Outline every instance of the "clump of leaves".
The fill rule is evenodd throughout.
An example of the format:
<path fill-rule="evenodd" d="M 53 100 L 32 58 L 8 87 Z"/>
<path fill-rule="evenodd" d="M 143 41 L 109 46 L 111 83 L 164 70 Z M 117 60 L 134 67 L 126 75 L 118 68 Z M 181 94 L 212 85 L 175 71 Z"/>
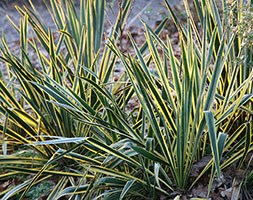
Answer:
<path fill-rule="evenodd" d="M 114 90 L 120 101 L 123 97 L 123 92 L 118 92 L 121 83 L 114 89 L 110 83 L 114 70 L 116 58 L 108 47 L 103 48 L 104 22 L 106 1 L 80 0 L 80 11 L 77 11 L 72 1 L 57 1 L 51 0 L 48 6 L 49 12 L 59 33 L 54 34 L 43 22 L 30 0 L 30 7 L 16 7 L 21 16 L 19 26 L 10 21 L 20 35 L 20 55 L 13 54 L 3 36 L 0 43 L 1 61 L 5 63 L 7 74 L 6 80 L 0 79 L 0 104 L 1 122 L 0 126 L 4 155 L 0 156 L 1 163 L 5 164 L 6 173 L 0 177 L 5 178 L 17 174 L 25 174 L 27 179 L 20 185 L 14 188 L 5 190 L 0 194 L 3 200 L 22 192 L 21 199 L 29 191 L 32 186 L 37 184 L 44 180 L 56 177 L 60 174 L 59 183 L 50 195 L 52 199 L 56 199 L 58 195 L 63 196 L 70 191 L 63 191 L 67 185 L 75 186 L 71 177 L 83 177 L 78 186 L 88 176 L 89 182 L 94 178 L 95 172 L 91 172 L 86 168 L 88 163 L 101 164 L 104 157 L 96 153 L 100 148 L 96 145 L 92 147 L 85 146 L 82 142 L 90 137 L 110 145 L 117 139 L 114 129 L 118 125 L 113 123 L 116 119 L 108 115 L 116 101 L 109 92 Z M 110 35 L 106 36 L 116 43 L 119 37 L 119 33 L 123 26 L 131 5 L 131 1 L 121 1 L 118 17 L 111 29 Z M 33 156 L 16 156 L 13 149 L 14 146 L 28 151 L 32 150 Z M 102 130 L 108 119 L 112 124 L 105 136 Z M 28 38 L 28 27 L 32 30 L 34 38 Z M 123 120 L 123 115 L 118 113 Z M 93 159 L 94 155 L 99 158 Z M 105 89 L 109 85 L 109 90 Z M 128 99 L 123 99 L 125 103 Z"/>
<path fill-rule="evenodd" d="M 242 167 L 248 154 L 252 149 L 252 82 L 253 72 L 251 68 L 242 68 L 251 61 L 247 56 L 243 63 L 235 62 L 242 54 L 240 38 L 237 31 L 231 31 L 226 13 L 220 15 L 214 0 L 203 1 L 193 0 L 199 24 L 194 18 L 188 1 L 183 0 L 188 20 L 185 26 L 180 23 L 169 3 L 165 1 L 170 15 L 178 30 L 181 53 L 179 57 L 175 57 L 169 37 L 165 42 L 158 37 L 165 24 L 166 19 L 154 30 L 144 24 L 146 35 L 144 44 L 139 49 L 130 35 L 135 54 L 131 56 L 123 54 L 116 45 L 121 30 L 131 5 L 131 1 L 126 0 L 120 3 L 120 12 L 111 33 L 108 37 L 107 46 L 103 47 L 103 27 L 106 1 L 90 0 L 81 0 L 79 15 L 71 1 L 51 1 L 49 11 L 58 29 L 58 36 L 44 25 L 33 5 L 29 8 L 17 8 L 23 17 L 20 21 L 20 26 L 14 25 L 20 35 L 21 55 L 13 55 L 3 37 L 0 45 L 1 60 L 5 62 L 9 77 L 8 82 L 0 81 L 0 112 L 5 122 L 0 124 L 1 133 L 4 137 L 5 146 L 23 146 L 34 151 L 36 156 L 18 157 L 13 154 L 0 156 L 0 162 L 8 165 L 18 162 L 19 165 L 32 167 L 6 166 L 7 173 L 1 176 L 5 178 L 18 173 L 27 174 L 27 179 L 21 184 L 0 194 L 3 200 L 21 193 L 21 199 L 36 185 L 46 180 L 58 177 L 58 182 L 49 195 L 48 199 L 59 199 L 65 196 L 86 199 L 112 199 L 155 198 L 165 196 L 172 199 L 179 191 L 191 189 L 204 174 L 210 173 L 209 190 L 211 190 L 213 181 L 220 183 L 222 176 L 222 170 L 236 162 L 238 168 Z M 116 82 L 112 81 L 116 60 L 120 60 L 126 71 Z M 194 164 L 208 155 L 208 150 L 212 155 L 195 176 L 192 172 Z M 133 110 L 126 110 L 126 106 L 133 98 L 138 99 L 139 107 Z M 29 49 L 35 50 L 40 67 L 36 68 L 29 55 Z M 29 39 L 26 34 L 29 26 L 34 31 L 35 39 Z M 223 10 L 227 9 L 226 1 L 223 1 Z M 174 196 L 170 196 L 171 191 L 175 191 Z"/>

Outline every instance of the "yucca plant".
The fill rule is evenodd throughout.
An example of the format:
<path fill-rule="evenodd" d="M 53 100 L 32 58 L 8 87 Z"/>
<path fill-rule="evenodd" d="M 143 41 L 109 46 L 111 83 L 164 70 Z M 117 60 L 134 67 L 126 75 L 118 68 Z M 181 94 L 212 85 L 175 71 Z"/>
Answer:
<path fill-rule="evenodd" d="M 159 39 L 159 34 L 165 24 L 166 20 L 154 31 L 144 24 L 146 32 L 146 43 L 139 49 L 130 36 L 136 55 L 123 55 L 117 47 L 117 41 L 132 1 L 122 1 L 120 12 L 108 40 L 108 45 L 102 49 L 103 26 L 105 6 L 106 1 L 94 0 L 80 0 L 80 14 L 75 9 L 72 1 L 57 1 L 50 0 L 49 11 L 57 27 L 58 33 L 54 34 L 44 25 L 32 3 L 30 8 L 17 8 L 23 17 L 20 22 L 20 26 L 14 26 L 20 34 L 20 55 L 14 55 L 3 38 L 1 44 L 1 60 L 5 62 L 9 77 L 0 83 L 1 97 L 1 133 L 4 138 L 2 142 L 4 155 L 0 157 L 2 169 L 1 180 L 18 175 L 25 175 L 25 181 L 13 188 L 9 188 L 0 194 L 3 200 L 13 196 L 23 198 L 30 189 L 45 180 L 57 179 L 56 184 L 47 199 L 73 198 L 80 199 L 156 199 L 164 196 L 170 198 L 171 191 L 190 190 L 203 174 L 210 172 L 210 188 L 213 179 L 222 180 L 222 168 L 228 167 L 236 161 L 241 168 L 247 155 L 252 149 L 252 82 L 253 73 L 251 67 L 239 80 L 238 75 L 241 62 L 237 62 L 242 55 L 241 44 L 237 42 L 240 38 L 236 26 L 234 31 L 229 30 L 230 23 L 227 4 L 223 0 L 222 17 L 214 0 L 204 1 L 193 1 L 198 14 L 200 27 L 193 19 L 188 1 L 183 1 L 189 21 L 186 25 L 181 24 L 166 0 L 165 2 L 178 30 L 181 52 L 180 59 L 175 56 L 169 38 L 165 42 Z M 115 82 L 111 80 L 117 56 L 127 71 Z M 213 155 L 206 163 L 206 167 L 195 176 L 193 172 L 193 165 L 208 154 Z M 125 109 L 128 102 L 137 97 L 140 106 L 132 110 Z M 30 40 L 27 36 L 28 27 L 32 28 L 35 38 Z M 36 52 L 37 63 L 33 63 L 30 56 L 31 51 Z M 231 123 L 242 116 L 244 120 L 231 128 Z M 39 61 L 39 68 L 34 67 Z M 251 62 L 251 58 L 244 61 Z"/>
<path fill-rule="evenodd" d="M 65 195 L 69 190 L 63 191 L 68 186 L 75 185 L 75 178 L 80 179 L 81 191 L 87 190 L 85 182 L 89 182 L 87 178 L 92 180 L 95 174 L 91 175 L 81 163 L 86 165 L 86 161 L 100 165 L 103 161 L 103 156 L 98 153 L 100 149 L 94 146 L 89 147 L 78 142 L 91 137 L 109 145 L 118 140 L 113 127 L 117 125 L 117 119 L 110 117 L 110 110 L 116 105 L 115 111 L 124 121 L 125 117 L 119 110 L 116 101 L 108 91 L 114 88 L 109 84 L 115 67 L 115 57 L 107 47 L 103 50 L 102 45 L 104 30 L 105 1 L 80 1 L 80 13 L 76 10 L 72 1 L 51 1 L 47 7 L 58 31 L 55 35 L 44 24 L 31 1 L 31 7 L 17 8 L 22 17 L 19 26 L 12 23 L 20 35 L 20 55 L 14 55 L 9 48 L 3 37 L 1 41 L 1 60 L 5 62 L 7 72 L 9 76 L 4 78 L 8 81 L 1 80 L 1 118 L 3 122 L 1 126 L 2 142 L 4 155 L 1 156 L 1 165 L 9 171 L 3 171 L 1 178 L 5 179 L 16 174 L 37 174 L 36 176 L 27 178 L 25 182 L 14 188 L 9 188 L 1 193 L 2 198 L 7 200 L 10 196 L 19 195 L 21 199 L 32 185 L 53 177 L 59 177 L 59 183 L 49 197 L 55 199 Z M 131 5 L 131 1 L 123 1 L 120 8 L 120 12 L 109 36 L 116 44 L 119 37 L 119 31 L 123 26 Z M 105 135 L 96 124 L 98 121 L 100 125 L 111 123 L 112 127 Z M 28 27 L 33 29 L 34 38 L 28 38 Z M 36 55 L 36 63 L 32 62 L 30 51 Z M 36 142 L 46 142 L 41 146 L 34 145 Z M 15 146 L 25 150 L 16 152 Z M 70 167 L 78 164 L 77 160 L 84 160 L 76 167 Z M 7 156 L 9 147 L 13 153 Z M 98 160 L 93 160 L 93 156 L 98 156 Z M 123 95 L 119 91 L 118 98 Z M 23 155 L 28 152 L 30 156 Z M 39 64 L 38 69 L 34 66 Z M 61 159 L 66 156 L 70 158 Z M 71 107 L 72 112 L 68 112 Z M 108 85 L 109 90 L 105 89 Z M 71 157 L 70 152 L 74 153 Z"/>
<path fill-rule="evenodd" d="M 103 185 L 98 190 L 93 189 L 94 182 L 99 180 L 102 185 L 100 178 L 104 172 L 124 180 L 120 183 L 126 185 L 131 175 L 114 171 L 113 165 L 117 168 L 126 170 L 125 162 L 130 163 L 129 171 L 141 166 L 138 162 L 126 155 L 136 155 L 130 147 L 129 140 L 140 141 L 141 137 L 133 131 L 129 133 L 129 115 L 125 113 L 125 108 L 133 94 L 133 90 L 125 79 L 123 75 L 117 83 L 111 83 L 115 66 L 116 57 L 108 47 L 103 47 L 105 1 L 80 0 L 80 16 L 76 10 L 72 1 L 52 1 L 47 7 L 56 25 L 58 31 L 55 35 L 44 24 L 31 1 L 31 8 L 26 7 L 17 9 L 23 17 L 20 21 L 20 26 L 13 24 L 20 35 L 20 55 L 14 55 L 3 37 L 1 41 L 1 60 L 5 62 L 8 77 L 1 81 L 1 117 L 3 121 L 1 125 L 2 143 L 4 155 L 1 157 L 2 179 L 7 179 L 16 175 L 25 175 L 25 182 L 13 188 L 9 188 L 1 193 L 2 199 L 7 199 L 12 196 L 23 198 L 32 186 L 49 179 L 57 179 L 57 184 L 49 195 L 48 199 L 57 199 L 67 195 L 73 195 L 76 199 L 81 193 L 83 198 L 89 199 L 98 196 L 105 190 Z M 110 40 L 116 43 L 131 5 L 131 1 L 123 1 L 120 5 L 118 17 L 109 36 Z M 28 27 L 33 29 L 34 38 L 28 38 Z M 160 32 L 166 21 L 165 19 L 156 29 L 156 33 Z M 29 52 L 34 52 L 37 58 L 34 64 Z M 111 162 L 115 156 L 121 159 Z M 146 49 L 147 45 L 143 45 L 142 52 Z M 142 183 L 142 179 L 136 178 Z M 138 190 L 144 188 L 138 186 Z M 122 199 L 126 193 L 122 193 Z"/>
<path fill-rule="evenodd" d="M 132 38 L 132 43 L 136 53 L 135 57 L 121 54 L 115 45 L 111 43 L 112 48 L 121 60 L 126 70 L 141 106 L 142 120 L 145 120 L 145 126 L 141 126 L 145 140 L 152 139 L 154 143 L 152 150 L 146 148 L 145 142 L 142 147 L 138 145 L 132 147 L 148 163 L 144 171 L 156 168 L 159 164 L 159 169 L 170 175 L 171 182 L 181 189 L 191 189 L 201 176 L 211 169 L 209 192 L 211 189 L 214 178 L 222 183 L 222 170 L 234 163 L 241 167 L 247 155 L 252 149 L 252 87 L 252 67 L 240 69 L 241 63 L 236 61 L 242 56 L 246 56 L 248 60 L 244 65 L 250 65 L 252 58 L 242 53 L 243 48 L 237 41 L 245 39 L 238 36 L 240 27 L 235 26 L 233 31 L 229 30 L 232 23 L 228 21 L 227 5 L 223 0 L 222 17 L 218 12 L 218 8 L 215 1 L 194 1 L 199 18 L 200 26 L 193 19 L 188 1 L 183 1 L 189 20 L 187 26 L 181 24 L 167 1 L 166 1 L 170 14 L 178 29 L 180 36 L 181 56 L 178 60 L 173 53 L 173 48 L 168 37 L 166 44 L 146 26 L 146 39 L 149 49 L 148 55 L 141 53 Z M 204 169 L 197 176 L 193 175 L 193 164 L 208 154 L 210 148 L 213 156 L 205 165 Z M 244 77 L 238 76 L 240 70 Z M 190 177 L 196 178 L 192 183 Z M 155 175 L 160 176 L 157 170 Z M 239 10 L 241 4 L 236 6 Z M 220 163 L 221 158 L 224 158 L 222 163 Z M 170 180 L 166 183 L 170 186 Z M 156 181 L 157 186 L 161 184 Z"/>

